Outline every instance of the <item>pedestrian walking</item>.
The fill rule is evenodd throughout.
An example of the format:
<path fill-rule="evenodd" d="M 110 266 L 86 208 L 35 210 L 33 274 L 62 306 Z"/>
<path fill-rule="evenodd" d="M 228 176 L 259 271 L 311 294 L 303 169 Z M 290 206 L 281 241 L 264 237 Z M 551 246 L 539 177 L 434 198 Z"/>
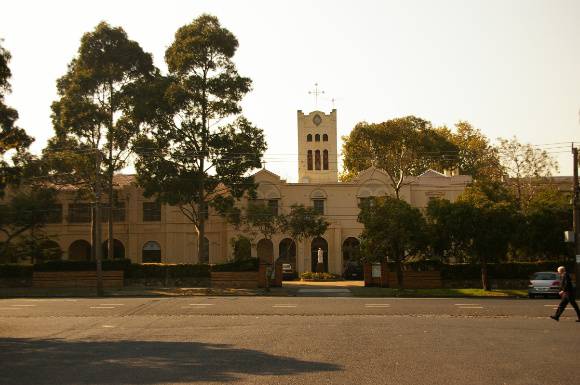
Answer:
<path fill-rule="evenodd" d="M 575 297 L 575 289 L 572 282 L 570 275 L 566 271 L 565 266 L 561 266 L 556 270 L 560 275 L 560 291 L 559 293 L 562 299 L 558 307 L 554 316 L 549 317 L 559 322 L 559 319 L 569 302 L 576 312 L 577 318 L 576 322 L 580 322 L 580 310 L 576 302 Z"/>

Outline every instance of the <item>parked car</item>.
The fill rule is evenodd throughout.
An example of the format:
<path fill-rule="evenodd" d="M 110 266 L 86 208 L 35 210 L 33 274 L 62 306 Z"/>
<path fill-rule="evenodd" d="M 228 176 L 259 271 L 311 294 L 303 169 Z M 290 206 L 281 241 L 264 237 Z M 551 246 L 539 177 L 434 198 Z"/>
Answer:
<path fill-rule="evenodd" d="M 560 279 L 559 275 L 555 272 L 537 272 L 531 275 L 529 284 L 528 289 L 528 294 L 529 298 L 533 298 L 537 296 L 541 296 L 545 297 L 552 296 L 559 296 Z"/>
<path fill-rule="evenodd" d="M 364 273 L 362 265 L 359 263 L 348 263 L 343 273 L 343 278 L 347 280 L 363 280 L 364 278 Z"/>

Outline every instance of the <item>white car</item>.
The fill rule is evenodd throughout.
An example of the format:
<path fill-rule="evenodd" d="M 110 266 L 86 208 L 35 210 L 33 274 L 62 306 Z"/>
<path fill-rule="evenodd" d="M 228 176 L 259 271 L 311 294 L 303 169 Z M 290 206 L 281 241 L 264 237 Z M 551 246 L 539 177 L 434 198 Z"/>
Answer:
<path fill-rule="evenodd" d="M 545 297 L 552 296 L 558 296 L 560 289 L 560 277 L 558 273 L 554 272 L 535 272 L 530 278 L 528 289 L 528 294 L 529 298 L 534 298 L 537 296 L 541 296 Z"/>

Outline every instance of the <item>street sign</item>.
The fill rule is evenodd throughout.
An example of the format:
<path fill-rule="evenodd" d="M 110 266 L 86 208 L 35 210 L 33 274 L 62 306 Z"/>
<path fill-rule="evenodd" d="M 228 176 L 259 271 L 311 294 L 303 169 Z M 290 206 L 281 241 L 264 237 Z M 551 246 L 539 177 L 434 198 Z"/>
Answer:
<path fill-rule="evenodd" d="M 381 264 L 373 264 L 372 267 L 372 276 L 373 278 L 377 278 L 381 277 Z"/>
<path fill-rule="evenodd" d="M 580 264 L 580 255 L 576 255 L 576 263 L 579 264 Z"/>

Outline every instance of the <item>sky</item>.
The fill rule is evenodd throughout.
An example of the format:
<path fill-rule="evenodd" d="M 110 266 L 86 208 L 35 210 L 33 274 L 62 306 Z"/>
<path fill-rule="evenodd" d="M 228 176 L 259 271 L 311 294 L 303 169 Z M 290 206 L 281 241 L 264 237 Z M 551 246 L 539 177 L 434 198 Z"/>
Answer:
<path fill-rule="evenodd" d="M 234 59 L 239 72 L 253 80 L 253 89 L 242 102 L 243 114 L 264 131 L 267 139 L 266 167 L 289 181 L 297 181 L 297 110 L 309 111 L 338 109 L 338 136 L 347 135 L 359 121 L 378 122 L 412 114 L 431 121 L 434 125 L 451 127 L 460 120 L 469 121 L 495 143 L 498 137 L 517 139 L 546 150 L 560 162 L 559 175 L 572 174 L 571 141 L 580 142 L 580 0 L 451 0 L 263 1 L 125 0 L 77 1 L 53 0 L 49 1 L 7 0 L 0 5 L 0 38 L 4 39 L 2 45 L 11 52 L 12 92 L 5 100 L 21 114 L 18 124 L 36 138 L 31 151 L 39 153 L 53 132 L 50 117 L 50 105 L 56 98 L 56 80 L 63 75 L 78 49 L 81 36 L 102 21 L 121 27 L 146 51 L 153 54 L 155 64 L 165 72 L 164 52 L 172 42 L 176 30 L 204 13 L 214 14 L 238 38 L 239 48 Z M 316 82 L 325 93 L 317 101 L 309 93 Z"/>

